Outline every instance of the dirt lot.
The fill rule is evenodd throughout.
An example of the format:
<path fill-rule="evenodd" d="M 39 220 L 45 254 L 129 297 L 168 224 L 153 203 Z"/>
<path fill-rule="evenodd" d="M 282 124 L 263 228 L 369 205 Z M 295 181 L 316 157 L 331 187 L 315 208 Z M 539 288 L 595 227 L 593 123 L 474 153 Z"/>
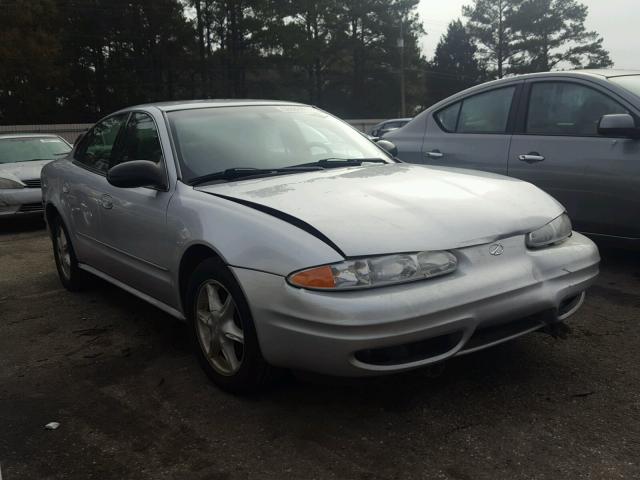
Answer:
<path fill-rule="evenodd" d="M 571 320 L 573 331 L 566 341 L 536 334 L 486 352 L 451 361 L 442 375 L 432 379 L 427 371 L 363 381 L 343 381 L 315 378 L 288 378 L 271 390 L 253 398 L 238 398 L 222 393 L 208 382 L 190 352 L 184 325 L 118 289 L 104 284 L 81 295 L 62 291 L 55 272 L 49 241 L 39 222 L 0 223 L 0 462 L 2 479 L 237 479 L 241 478 L 472 479 L 640 479 L 640 255 L 604 250 L 603 273 L 581 312 Z M 42 427 L 53 420 L 61 423 L 59 430 L 47 431 Z"/>

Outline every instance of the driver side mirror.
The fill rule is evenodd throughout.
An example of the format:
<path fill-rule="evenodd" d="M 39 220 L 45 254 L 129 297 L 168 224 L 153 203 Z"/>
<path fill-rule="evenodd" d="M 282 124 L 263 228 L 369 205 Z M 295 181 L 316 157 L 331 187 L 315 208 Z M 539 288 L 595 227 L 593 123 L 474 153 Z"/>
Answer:
<path fill-rule="evenodd" d="M 122 163 L 114 166 L 107 173 L 107 181 L 111 184 L 117 187 L 122 188 L 152 187 L 166 189 L 166 180 L 163 169 L 161 164 L 143 160 L 135 160 Z"/>
<path fill-rule="evenodd" d="M 640 139 L 640 129 L 636 125 L 635 120 L 630 114 L 612 114 L 610 115 L 604 115 L 599 122 L 598 131 L 600 135 L 616 137 L 620 137 L 636 139 Z"/>
<path fill-rule="evenodd" d="M 374 142 L 377 144 L 377 145 L 395 158 L 396 157 L 398 153 L 398 149 L 395 144 L 388 140 L 380 139 Z"/>

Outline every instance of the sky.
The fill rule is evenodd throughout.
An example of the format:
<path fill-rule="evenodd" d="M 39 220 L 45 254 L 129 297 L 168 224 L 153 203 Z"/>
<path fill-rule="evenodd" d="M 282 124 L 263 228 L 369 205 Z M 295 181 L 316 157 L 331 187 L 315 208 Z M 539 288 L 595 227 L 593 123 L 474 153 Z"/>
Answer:
<path fill-rule="evenodd" d="M 640 56 L 638 50 L 640 43 L 638 28 L 640 27 L 640 0 L 582 0 L 589 8 L 589 16 L 587 20 L 587 28 L 596 31 L 604 37 L 604 46 L 610 53 L 616 68 L 640 69 Z M 420 0 L 419 12 L 425 28 L 429 34 L 423 39 L 423 51 L 428 58 L 432 57 L 441 35 L 446 32 L 447 26 L 450 21 L 461 16 L 462 5 L 471 4 L 471 0 Z"/>

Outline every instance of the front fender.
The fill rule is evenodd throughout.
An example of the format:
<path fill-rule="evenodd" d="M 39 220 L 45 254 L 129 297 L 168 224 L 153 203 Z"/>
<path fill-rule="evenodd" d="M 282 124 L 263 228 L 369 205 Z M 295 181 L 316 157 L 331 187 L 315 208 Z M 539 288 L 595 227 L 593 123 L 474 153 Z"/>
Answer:
<path fill-rule="evenodd" d="M 282 219 L 226 199 L 195 190 L 191 187 L 178 182 L 177 193 L 170 203 L 167 215 L 168 232 L 175 232 L 176 256 L 173 260 L 175 271 L 178 271 L 182 256 L 189 247 L 195 244 L 206 245 L 218 254 L 227 265 L 285 276 L 295 271 L 313 266 L 342 261 L 344 257 L 321 239 Z"/>

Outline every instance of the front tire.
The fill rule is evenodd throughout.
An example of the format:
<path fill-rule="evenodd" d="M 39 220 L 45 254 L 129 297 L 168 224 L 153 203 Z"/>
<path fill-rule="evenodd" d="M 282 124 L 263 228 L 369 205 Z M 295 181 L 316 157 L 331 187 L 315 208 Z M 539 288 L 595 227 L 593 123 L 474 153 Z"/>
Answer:
<path fill-rule="evenodd" d="M 257 390 L 268 382 L 273 371 L 262 356 L 255 328 L 248 304 L 239 285 L 227 267 L 219 259 L 211 258 L 201 263 L 191 276 L 186 293 L 187 319 L 196 356 L 205 372 L 214 383 L 224 390 L 233 393 L 247 393 Z"/>
<path fill-rule="evenodd" d="M 61 218 L 57 215 L 52 219 L 51 226 L 51 233 L 55 262 L 59 277 L 62 284 L 68 291 L 78 291 L 83 289 L 88 284 L 88 276 L 79 268 L 75 252 L 71 243 L 68 232 Z"/>

